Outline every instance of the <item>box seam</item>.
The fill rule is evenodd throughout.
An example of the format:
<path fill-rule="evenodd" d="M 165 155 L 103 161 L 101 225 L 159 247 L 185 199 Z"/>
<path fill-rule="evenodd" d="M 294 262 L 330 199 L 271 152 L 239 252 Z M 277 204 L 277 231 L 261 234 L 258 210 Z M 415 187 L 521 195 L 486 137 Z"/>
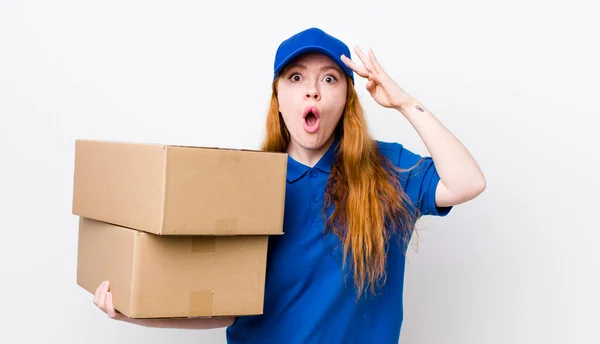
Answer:
<path fill-rule="evenodd" d="M 167 157 L 168 153 L 168 146 L 163 146 L 163 169 L 162 174 L 163 172 L 162 181 L 162 195 L 161 200 L 162 198 L 160 213 L 160 221 L 158 233 L 162 235 L 164 234 L 165 222 L 165 217 L 167 197 L 166 191 L 167 177 L 168 176 L 167 172 L 168 166 L 167 167 L 168 161 Z"/>
<path fill-rule="evenodd" d="M 137 285 L 139 282 L 139 271 L 138 267 L 139 245 L 140 235 L 136 231 L 135 235 L 133 248 L 132 271 L 132 280 L 129 293 L 130 293 L 130 311 L 132 316 L 136 315 L 137 310 L 135 307 L 135 292 Z"/>

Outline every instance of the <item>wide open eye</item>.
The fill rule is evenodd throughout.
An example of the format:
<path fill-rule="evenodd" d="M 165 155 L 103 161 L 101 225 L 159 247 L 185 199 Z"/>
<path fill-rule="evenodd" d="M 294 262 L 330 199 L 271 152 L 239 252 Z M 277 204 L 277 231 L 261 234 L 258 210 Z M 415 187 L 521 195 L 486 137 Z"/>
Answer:
<path fill-rule="evenodd" d="M 295 73 L 293 74 L 288 78 L 292 81 L 296 82 L 301 80 L 302 78 L 299 73 Z"/>
<path fill-rule="evenodd" d="M 331 75 L 328 75 L 324 77 L 323 80 L 324 81 L 329 84 L 333 83 L 337 81 L 337 78 L 335 76 Z"/>

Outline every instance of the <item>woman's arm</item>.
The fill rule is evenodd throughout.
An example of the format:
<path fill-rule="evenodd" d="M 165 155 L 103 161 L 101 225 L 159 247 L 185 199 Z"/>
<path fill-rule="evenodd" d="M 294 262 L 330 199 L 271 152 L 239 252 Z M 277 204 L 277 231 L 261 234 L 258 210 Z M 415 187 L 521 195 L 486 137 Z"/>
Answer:
<path fill-rule="evenodd" d="M 377 103 L 385 107 L 398 110 L 404 115 L 416 130 L 430 153 L 440 178 L 436 191 L 436 206 L 442 207 L 454 205 L 468 201 L 483 192 L 486 186 L 486 182 L 482 172 L 474 159 L 462 143 L 435 117 L 421 104 L 401 88 L 385 71 L 375 56 L 372 50 L 369 50 L 369 56 L 365 55 L 360 48 L 356 47 L 355 52 L 363 63 L 362 67 L 347 57 L 342 55 L 341 59 L 345 64 L 360 76 L 367 79 L 366 89 Z"/>
<path fill-rule="evenodd" d="M 415 129 L 429 151 L 441 179 L 436 190 L 436 205 L 441 207 L 454 205 L 466 202 L 474 198 L 485 190 L 486 182 L 483 173 L 475 160 L 468 150 L 437 118 L 415 99 L 411 97 L 397 110 L 403 114 Z"/>

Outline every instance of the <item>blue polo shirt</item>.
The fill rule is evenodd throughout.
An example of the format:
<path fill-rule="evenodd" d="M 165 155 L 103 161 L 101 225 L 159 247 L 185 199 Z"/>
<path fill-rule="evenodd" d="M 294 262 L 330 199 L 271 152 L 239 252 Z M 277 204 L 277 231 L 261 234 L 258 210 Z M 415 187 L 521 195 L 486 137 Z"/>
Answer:
<path fill-rule="evenodd" d="M 226 331 L 228 343 L 303 343 L 345 343 L 372 343 L 385 344 L 398 343 L 403 316 L 403 292 L 405 261 L 401 246 L 390 244 L 387 256 L 387 281 L 374 297 L 370 293 L 364 294 L 357 302 L 352 271 L 342 271 L 342 243 L 334 234 L 325 233 L 322 212 L 325 189 L 335 156 L 337 140 L 313 168 L 304 165 L 289 157 L 284 218 L 284 235 L 270 237 L 265 290 L 264 311 L 263 315 L 239 317 Z M 435 191 L 440 178 L 430 157 L 426 157 L 417 168 L 399 175 L 401 184 L 414 206 L 424 215 L 446 216 L 452 207 L 438 208 L 435 204 Z M 405 169 L 413 166 L 422 157 L 404 148 L 401 144 L 377 141 L 380 151 L 397 166 Z"/>

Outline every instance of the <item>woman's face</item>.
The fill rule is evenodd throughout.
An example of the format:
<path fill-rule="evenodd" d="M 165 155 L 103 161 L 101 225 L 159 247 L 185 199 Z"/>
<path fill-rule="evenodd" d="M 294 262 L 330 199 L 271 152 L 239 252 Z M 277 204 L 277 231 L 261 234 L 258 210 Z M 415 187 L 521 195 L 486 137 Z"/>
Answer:
<path fill-rule="evenodd" d="M 291 62 L 288 67 L 280 76 L 277 87 L 279 108 L 286 126 L 291 136 L 290 148 L 295 149 L 302 148 L 308 150 L 318 150 L 326 144 L 332 136 L 345 108 L 347 89 L 346 75 L 336 63 L 326 56 L 321 54 L 305 54 Z"/>

